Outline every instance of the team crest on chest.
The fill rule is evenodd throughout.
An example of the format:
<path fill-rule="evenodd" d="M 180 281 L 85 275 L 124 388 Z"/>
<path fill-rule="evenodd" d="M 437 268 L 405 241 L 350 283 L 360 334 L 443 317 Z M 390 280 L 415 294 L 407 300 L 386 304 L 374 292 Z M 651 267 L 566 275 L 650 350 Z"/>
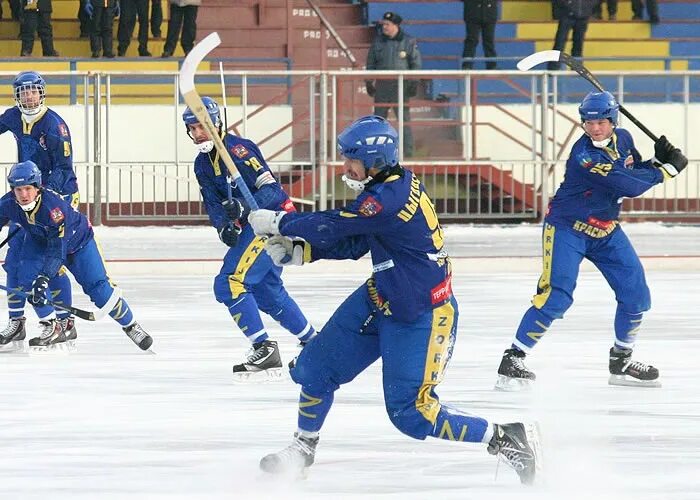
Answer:
<path fill-rule="evenodd" d="M 368 196 L 362 203 L 357 211 L 362 215 L 368 217 L 374 216 L 380 212 L 383 208 L 381 204 L 375 199 L 371 196 Z"/>
<path fill-rule="evenodd" d="M 58 125 L 59 133 L 64 137 L 68 137 L 69 135 L 68 130 L 65 124 L 60 124 Z"/>
<path fill-rule="evenodd" d="M 39 137 L 39 141 L 38 141 L 40 146 L 43 150 L 47 150 L 46 137 L 46 136 L 47 135 L 43 134 Z"/>
<path fill-rule="evenodd" d="M 50 216 L 53 222 L 57 224 L 63 221 L 64 219 L 64 215 L 58 206 L 50 211 Z"/>
<path fill-rule="evenodd" d="M 248 150 L 242 145 L 237 145 L 230 149 L 234 155 L 239 158 L 242 159 L 248 156 L 249 154 Z"/>

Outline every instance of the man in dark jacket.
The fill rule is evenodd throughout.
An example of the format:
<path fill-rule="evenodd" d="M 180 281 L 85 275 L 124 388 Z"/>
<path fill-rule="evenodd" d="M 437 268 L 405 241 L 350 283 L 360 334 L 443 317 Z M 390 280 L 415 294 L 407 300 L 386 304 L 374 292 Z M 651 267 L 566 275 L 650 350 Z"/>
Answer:
<path fill-rule="evenodd" d="M 53 34 L 51 20 L 52 7 L 51 0 L 23 0 L 23 13 L 21 21 L 20 33 L 20 37 L 22 41 L 21 54 L 22 57 L 27 57 L 32 55 L 35 37 L 35 32 L 37 32 L 41 41 L 42 46 L 43 56 L 56 57 L 59 55 L 54 48 L 53 39 Z"/>
<path fill-rule="evenodd" d="M 649 22 L 652 24 L 658 24 L 659 22 L 658 5 L 657 0 L 632 0 L 633 20 L 641 20 L 644 18 L 643 14 L 645 3 L 646 5 L 646 9 L 649 16 Z"/>
<path fill-rule="evenodd" d="M 366 66 L 367 70 L 421 70 L 421 55 L 418 49 L 416 39 L 404 31 L 400 26 L 402 19 L 397 13 L 387 12 L 382 17 L 381 25 L 382 31 L 375 38 L 369 51 Z M 375 99 L 374 115 L 386 118 L 391 107 L 398 118 L 398 81 L 394 79 L 366 80 L 367 94 Z M 409 125 L 410 115 L 408 104 L 409 99 L 417 94 L 418 81 L 404 79 L 404 92 L 403 115 L 404 119 L 403 140 L 403 148 L 404 156 L 409 157 L 413 155 L 413 136 Z"/>
<path fill-rule="evenodd" d="M 584 37 L 587 29 L 589 19 L 592 15 L 595 8 L 599 0 L 555 0 L 553 7 L 553 12 L 559 21 L 554 43 L 553 50 L 563 50 L 565 46 L 568 32 L 573 29 L 573 44 L 571 54 L 574 57 L 582 57 Z M 557 62 L 552 62 L 548 63 L 548 70 L 559 70 L 561 65 Z"/>
<path fill-rule="evenodd" d="M 497 0 L 463 0 L 464 6 L 464 19 L 466 27 L 466 37 L 464 41 L 462 69 L 472 69 L 474 53 L 479 42 L 479 34 L 482 33 L 483 49 L 485 57 L 490 58 L 497 58 L 494 42 L 495 30 L 498 15 Z M 497 69 L 497 64 L 495 60 L 488 60 L 486 63 L 486 69 Z"/>

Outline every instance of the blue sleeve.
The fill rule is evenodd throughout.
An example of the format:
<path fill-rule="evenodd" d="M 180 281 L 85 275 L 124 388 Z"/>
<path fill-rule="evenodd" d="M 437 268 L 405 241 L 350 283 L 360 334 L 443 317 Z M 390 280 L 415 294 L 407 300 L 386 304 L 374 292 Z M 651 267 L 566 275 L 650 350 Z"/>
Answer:
<path fill-rule="evenodd" d="M 277 210 L 288 198 L 287 194 L 277 182 L 263 185 L 254 195 L 255 200 L 258 205 L 258 208 L 263 209 Z"/>
<path fill-rule="evenodd" d="M 45 182 L 45 186 L 61 194 L 70 194 L 65 192 L 65 183 L 73 174 L 72 147 L 71 139 L 69 130 L 66 124 L 61 121 L 53 122 L 47 135 L 49 150 L 49 155 L 51 159 L 51 171 L 48 178 Z"/>
<path fill-rule="evenodd" d="M 578 160 L 576 155 L 572 155 L 569 161 L 576 164 L 568 166 L 585 170 L 585 178 L 593 184 L 607 190 L 614 191 L 623 197 L 635 197 L 642 194 L 655 185 L 663 182 L 663 174 L 656 168 L 636 168 L 636 163 L 630 168 L 625 165 L 625 158 L 620 158 L 614 161 L 605 155 L 596 151 L 590 154 L 590 159 L 583 161 Z"/>
<path fill-rule="evenodd" d="M 213 178 L 204 173 L 197 163 L 195 165 L 195 175 L 200 186 L 200 190 L 205 208 L 209 218 L 211 225 L 217 229 L 223 228 L 228 222 L 228 218 L 222 205 L 223 199 L 216 188 Z"/>
<path fill-rule="evenodd" d="M 350 259 L 357 260 L 369 252 L 369 242 L 365 236 L 353 236 L 338 240 L 326 247 L 317 247 L 311 246 L 311 262 L 323 259 L 336 260 L 341 260 Z"/>
<path fill-rule="evenodd" d="M 44 263 L 40 273 L 50 278 L 54 277 L 58 272 L 65 261 L 67 254 L 68 240 L 65 236 L 66 218 L 69 210 L 72 210 L 68 204 L 57 196 L 54 203 L 42 205 L 40 212 L 37 216 L 44 224 L 46 232 L 46 246 Z M 50 201 L 45 198 L 45 202 Z"/>

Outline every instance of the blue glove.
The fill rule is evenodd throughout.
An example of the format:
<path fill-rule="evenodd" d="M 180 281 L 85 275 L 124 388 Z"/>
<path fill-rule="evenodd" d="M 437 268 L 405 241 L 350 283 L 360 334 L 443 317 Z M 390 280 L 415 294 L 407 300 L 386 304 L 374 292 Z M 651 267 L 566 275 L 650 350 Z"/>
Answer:
<path fill-rule="evenodd" d="M 29 302 L 34 306 L 40 306 L 47 305 L 48 301 L 46 297 L 47 293 L 49 290 L 49 278 L 44 275 L 38 275 L 32 284 L 31 295 L 29 298 Z"/>
<path fill-rule="evenodd" d="M 230 247 L 235 247 L 238 241 L 241 231 L 240 227 L 236 225 L 232 222 L 230 222 L 219 230 L 218 233 L 220 240 L 225 244 Z"/>
<path fill-rule="evenodd" d="M 88 0 L 85 4 L 83 9 L 86 15 L 91 19 L 92 19 L 94 10 L 94 8 L 91 2 L 91 1 Z"/>
<path fill-rule="evenodd" d="M 114 17 L 120 17 L 120 4 L 121 3 L 117 2 L 114 9 Z"/>
<path fill-rule="evenodd" d="M 223 201 L 222 205 L 226 213 L 230 220 L 234 221 L 244 219 L 248 216 L 250 210 L 245 201 L 237 198 L 232 198 L 232 199 Z"/>

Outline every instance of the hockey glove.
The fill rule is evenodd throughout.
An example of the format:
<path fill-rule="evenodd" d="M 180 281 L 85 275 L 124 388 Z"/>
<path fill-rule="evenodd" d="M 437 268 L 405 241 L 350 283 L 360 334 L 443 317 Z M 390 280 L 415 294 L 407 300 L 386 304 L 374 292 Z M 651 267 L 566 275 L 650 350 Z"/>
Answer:
<path fill-rule="evenodd" d="M 241 232 L 241 228 L 232 222 L 230 222 L 218 231 L 220 240 L 225 244 L 230 247 L 235 247 L 239 239 L 239 236 Z"/>
<path fill-rule="evenodd" d="M 31 293 L 29 298 L 29 302 L 34 306 L 43 306 L 48 304 L 48 299 L 47 301 L 46 295 L 49 289 L 49 278 L 44 275 L 38 275 L 32 284 Z"/>
<path fill-rule="evenodd" d="M 283 211 L 275 211 L 262 209 L 251 212 L 248 216 L 248 222 L 252 227 L 256 235 L 279 235 L 279 224 L 281 220 L 287 213 Z"/>
<path fill-rule="evenodd" d="M 222 205 L 226 213 L 230 220 L 234 221 L 244 219 L 249 215 L 250 209 L 244 201 L 237 198 L 232 198 L 232 199 L 223 201 Z"/>
<path fill-rule="evenodd" d="M 366 89 L 367 93 L 370 97 L 374 97 L 376 92 L 376 88 L 373 81 L 372 80 L 368 80 L 364 83 L 366 83 Z"/>
<path fill-rule="evenodd" d="M 268 254 L 275 265 L 280 266 L 284 266 L 295 265 L 300 266 L 304 264 L 304 257 L 306 242 L 302 241 L 296 241 L 284 236 L 278 235 L 267 239 L 265 246 L 265 250 Z"/>
<path fill-rule="evenodd" d="M 83 9 L 85 14 L 91 19 L 92 19 L 94 10 L 94 8 L 90 1 L 88 0 L 85 4 Z"/>
<path fill-rule="evenodd" d="M 655 143 L 654 146 L 655 157 L 660 163 L 664 163 L 668 162 L 668 157 L 676 148 L 668 141 L 666 137 L 662 135 Z"/>
<path fill-rule="evenodd" d="M 669 179 L 674 177 L 687 167 L 688 160 L 677 147 L 667 156 L 667 161 L 662 163 L 657 161 L 655 165 L 662 170 L 665 179 Z"/>

